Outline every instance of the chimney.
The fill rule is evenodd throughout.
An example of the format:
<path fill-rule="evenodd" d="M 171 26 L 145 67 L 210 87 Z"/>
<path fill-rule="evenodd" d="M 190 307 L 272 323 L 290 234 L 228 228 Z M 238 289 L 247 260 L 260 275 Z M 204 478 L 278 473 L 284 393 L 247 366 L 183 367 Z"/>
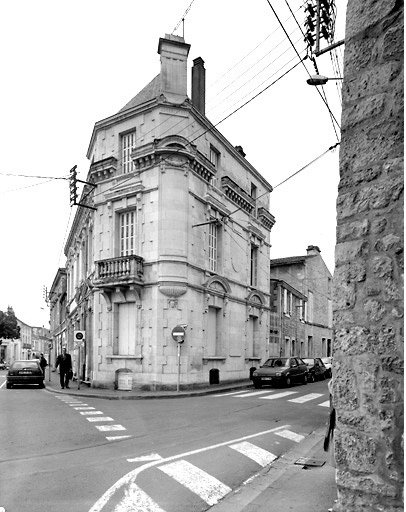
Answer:
<path fill-rule="evenodd" d="M 192 92 L 191 96 L 192 104 L 205 116 L 205 71 L 203 58 L 199 57 L 193 60 L 192 75 Z"/>
<path fill-rule="evenodd" d="M 160 54 L 161 67 L 160 76 L 160 85 L 161 91 L 166 97 L 168 101 L 180 104 L 187 98 L 187 61 L 190 45 L 185 43 L 183 37 L 167 34 L 164 37 L 159 39 L 158 53 Z"/>
<path fill-rule="evenodd" d="M 321 253 L 321 252 L 318 246 L 310 245 L 307 248 L 307 254 L 310 255 L 316 255 Z"/>

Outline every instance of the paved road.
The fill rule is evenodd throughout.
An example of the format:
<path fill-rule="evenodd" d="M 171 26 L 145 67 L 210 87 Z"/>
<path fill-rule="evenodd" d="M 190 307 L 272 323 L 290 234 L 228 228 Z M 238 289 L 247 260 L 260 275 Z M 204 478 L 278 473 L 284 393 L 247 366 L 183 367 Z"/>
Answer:
<path fill-rule="evenodd" d="M 251 390 L 196 397 L 161 400 L 112 401 L 51 393 L 46 390 L 19 388 L 10 390 L 0 387 L 0 425 L 3 439 L 0 450 L 0 504 L 9 512 L 33 512 L 57 509 L 61 512 L 141 511 L 158 512 L 197 512 L 206 510 L 278 457 L 297 446 L 314 430 L 326 423 L 328 392 L 326 381 L 292 388 Z"/>

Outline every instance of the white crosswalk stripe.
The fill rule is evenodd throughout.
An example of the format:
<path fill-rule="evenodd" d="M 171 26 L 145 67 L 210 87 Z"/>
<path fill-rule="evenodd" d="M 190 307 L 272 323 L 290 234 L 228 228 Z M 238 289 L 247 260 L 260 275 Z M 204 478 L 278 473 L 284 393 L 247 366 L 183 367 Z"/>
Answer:
<path fill-rule="evenodd" d="M 184 460 L 179 461 L 164 465 L 159 467 L 159 469 L 197 495 L 209 505 L 212 506 L 214 505 L 227 494 L 232 491 L 232 489 L 204 471 Z"/>
<path fill-rule="evenodd" d="M 211 395 L 214 397 L 220 397 L 236 395 L 242 393 L 242 391 L 233 391 L 235 392 L 231 392 L 225 393 Z M 245 392 L 244 390 L 243 392 Z"/>
<path fill-rule="evenodd" d="M 95 427 L 99 430 L 104 432 L 109 431 L 115 431 L 126 430 L 126 428 L 124 426 L 117 424 L 113 425 L 95 425 Z"/>
<path fill-rule="evenodd" d="M 88 416 L 95 415 L 101 415 L 105 414 L 101 411 L 79 411 L 80 415 L 84 415 L 85 416 L 90 415 Z"/>
<path fill-rule="evenodd" d="M 244 398 L 253 396 L 257 396 L 263 394 L 269 393 L 273 393 L 275 391 L 269 390 L 262 390 L 260 391 L 256 391 L 242 394 L 238 395 L 239 396 L 234 395 L 234 398 Z"/>
<path fill-rule="evenodd" d="M 272 399 L 276 399 L 280 398 L 294 394 L 298 394 L 297 393 L 296 391 L 284 391 L 286 392 L 276 393 L 278 394 L 262 397 L 258 397 L 261 399 L 268 399 L 268 400 Z"/>
<path fill-rule="evenodd" d="M 329 400 L 324 402 L 323 402 L 319 404 L 318 405 L 322 407 L 328 407 L 330 406 L 330 402 Z"/>
<path fill-rule="evenodd" d="M 244 441 L 230 446 L 230 448 L 253 460 L 263 467 L 265 467 L 272 462 L 277 458 L 277 456 L 268 451 L 261 448 L 249 442 Z"/>
<path fill-rule="evenodd" d="M 103 422 L 114 421 L 113 418 L 104 416 L 103 417 L 97 416 L 93 416 L 95 417 L 86 417 L 86 419 L 90 422 Z"/>
<path fill-rule="evenodd" d="M 303 396 L 288 400 L 289 402 L 298 403 L 305 403 L 305 402 L 313 400 L 322 396 L 323 396 L 323 394 L 317 393 L 310 393 L 312 394 L 303 395 Z"/>
<path fill-rule="evenodd" d="M 129 512 L 134 510 L 134 504 L 136 503 L 138 511 L 147 512 L 165 512 L 150 496 L 139 488 L 136 484 L 132 482 L 127 489 L 124 497 L 117 507 L 115 507 L 114 512 Z"/>
<path fill-rule="evenodd" d="M 280 436 L 298 443 L 303 440 L 305 436 L 296 433 L 288 430 L 282 430 L 274 433 L 279 436 Z"/>

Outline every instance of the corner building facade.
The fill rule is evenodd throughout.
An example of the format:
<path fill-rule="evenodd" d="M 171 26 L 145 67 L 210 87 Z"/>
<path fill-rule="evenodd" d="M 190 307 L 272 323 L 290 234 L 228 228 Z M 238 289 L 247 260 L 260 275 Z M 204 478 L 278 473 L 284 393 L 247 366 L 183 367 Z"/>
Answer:
<path fill-rule="evenodd" d="M 169 35 L 159 40 L 161 73 L 115 115 L 96 123 L 89 146 L 88 157 L 91 162 L 87 180 L 95 185 L 93 191 L 86 185 L 81 198 L 95 209 L 79 208 L 66 246 L 70 329 L 86 329 L 86 346 L 78 348 L 83 366 L 83 378 L 96 387 L 113 387 L 119 368 L 131 370 L 134 384 L 156 389 L 175 386 L 178 378 L 178 347 L 172 336 L 172 329 L 179 324 L 187 326 L 185 340 L 181 347 L 180 384 L 191 386 L 209 382 L 238 380 L 249 376 L 249 369 L 267 358 L 269 347 L 269 237 L 275 220 L 268 208 L 271 186 L 246 159 L 241 147 L 233 147 L 204 115 L 204 62 L 200 57 L 194 60 L 191 101 L 187 95 L 187 58 L 190 48 L 181 37 Z"/>

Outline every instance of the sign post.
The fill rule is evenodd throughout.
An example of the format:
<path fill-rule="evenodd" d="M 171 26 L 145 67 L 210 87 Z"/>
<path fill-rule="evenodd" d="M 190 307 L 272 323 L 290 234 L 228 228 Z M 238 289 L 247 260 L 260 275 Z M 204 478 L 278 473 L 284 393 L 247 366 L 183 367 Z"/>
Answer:
<path fill-rule="evenodd" d="M 76 331 L 75 329 L 74 334 L 74 340 L 77 344 L 78 350 L 78 365 L 77 370 L 78 388 L 79 391 L 80 387 L 80 383 L 81 377 L 80 372 L 81 374 L 80 363 L 80 359 L 81 347 L 83 346 L 85 338 L 85 331 Z"/>
<path fill-rule="evenodd" d="M 185 338 L 185 329 L 182 325 L 177 325 L 172 331 L 172 336 L 175 342 L 177 342 L 177 355 L 178 361 L 177 384 L 177 392 L 179 392 L 180 384 L 180 379 L 181 357 L 181 344 L 184 342 Z"/>
<path fill-rule="evenodd" d="M 48 370 L 49 376 L 49 382 L 51 382 L 51 361 L 53 345 L 52 341 L 48 343 L 49 354 L 48 359 L 49 357 L 48 364 L 49 372 Z"/>

